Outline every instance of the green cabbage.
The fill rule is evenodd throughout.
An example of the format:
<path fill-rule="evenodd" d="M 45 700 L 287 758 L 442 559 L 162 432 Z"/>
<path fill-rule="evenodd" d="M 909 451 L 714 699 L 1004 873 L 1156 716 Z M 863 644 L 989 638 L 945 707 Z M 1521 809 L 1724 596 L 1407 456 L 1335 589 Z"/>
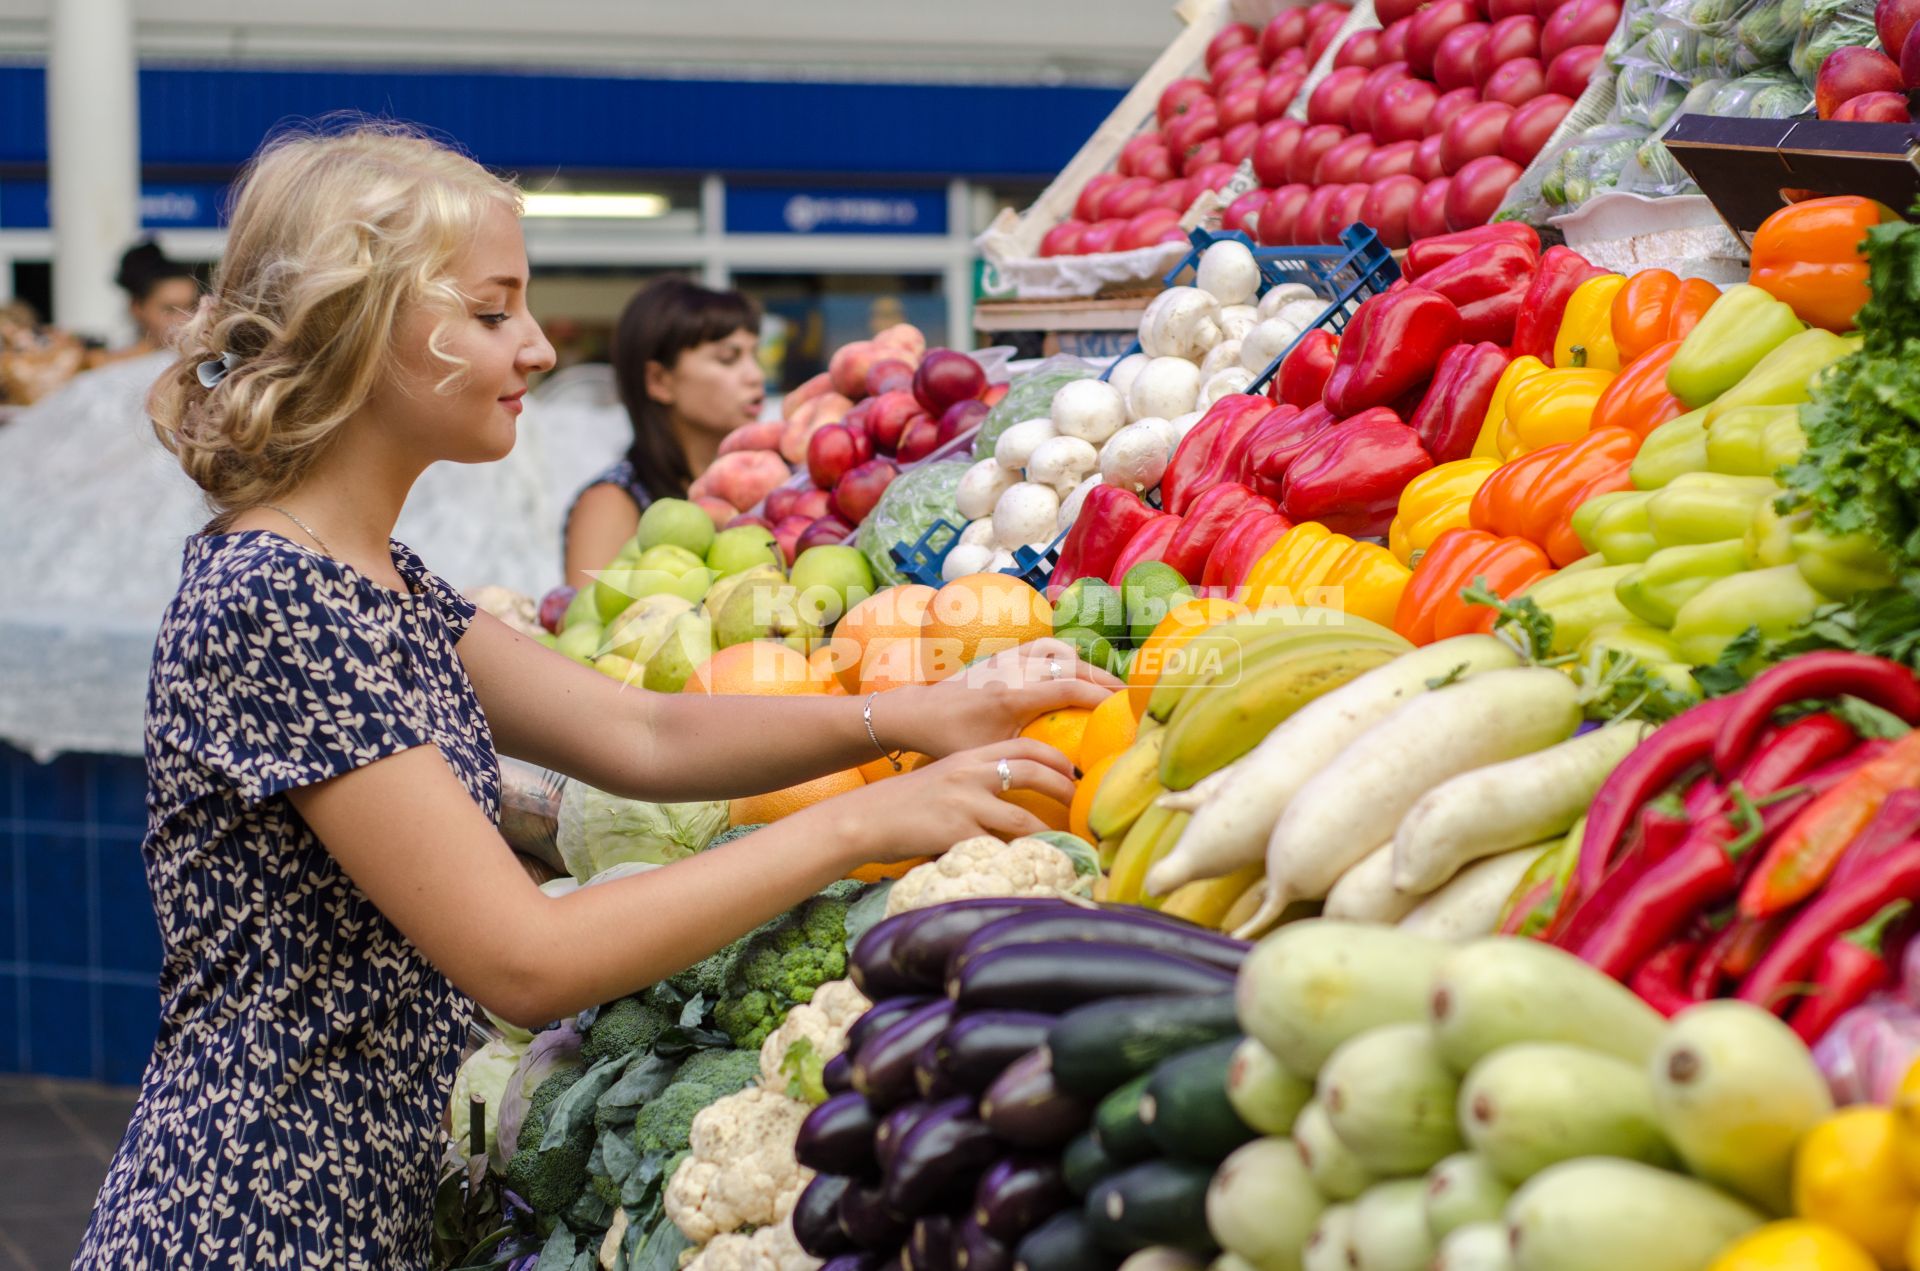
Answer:
<path fill-rule="evenodd" d="M 1048 416 L 1053 396 L 1067 383 L 1096 376 L 1096 370 L 1074 358 L 1051 358 L 1037 367 L 1014 378 L 1006 395 L 990 411 L 982 423 L 973 443 L 973 454 L 976 459 L 991 457 L 999 436 L 1011 425 L 1029 419 Z"/>
<path fill-rule="evenodd" d="M 451 1142 L 463 1157 L 471 1152 L 471 1107 L 473 1099 L 479 1098 L 484 1104 L 485 1143 L 488 1151 L 498 1138 L 501 1109 L 507 1086 L 533 1037 L 528 1033 L 526 1042 L 494 1040 L 480 1047 L 463 1062 L 456 1075 L 451 1098 Z"/>
<path fill-rule="evenodd" d="M 956 508 L 957 489 L 962 476 L 973 465 L 965 459 L 955 459 L 925 464 L 904 472 L 888 485 L 877 505 L 862 524 L 854 542 L 871 567 L 880 587 L 896 586 L 909 581 L 892 558 L 890 549 L 895 545 L 910 546 L 939 519 L 958 525 L 964 522 Z"/>
<path fill-rule="evenodd" d="M 563 861 L 574 878 L 584 883 L 614 865 L 629 863 L 663 864 L 697 853 L 728 826 L 729 806 L 726 801 L 691 803 L 655 804 L 613 796 L 578 781 L 570 781 L 562 796 L 558 820 L 557 844 Z"/>

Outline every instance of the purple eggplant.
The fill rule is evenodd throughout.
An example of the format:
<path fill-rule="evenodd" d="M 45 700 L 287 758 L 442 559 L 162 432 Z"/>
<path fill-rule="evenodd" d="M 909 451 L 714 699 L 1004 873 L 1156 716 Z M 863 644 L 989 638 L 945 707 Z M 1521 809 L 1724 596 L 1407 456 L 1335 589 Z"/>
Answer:
<path fill-rule="evenodd" d="M 880 1271 L 886 1264 L 881 1255 L 870 1252 L 859 1252 L 838 1255 L 825 1261 L 820 1271 Z"/>
<path fill-rule="evenodd" d="M 1013 1250 L 1009 1245 L 995 1238 L 980 1225 L 976 1215 L 970 1215 L 959 1224 L 955 1234 L 955 1271 L 1013 1271 Z"/>
<path fill-rule="evenodd" d="M 944 1099 L 963 1092 L 949 1077 L 940 1064 L 940 1037 L 934 1037 L 916 1055 L 914 1065 L 914 1081 L 919 1097 L 923 1100 L 935 1101 Z"/>
<path fill-rule="evenodd" d="M 825 1064 L 822 1073 L 822 1086 L 831 1096 L 852 1091 L 852 1057 L 843 1051 Z"/>
<path fill-rule="evenodd" d="M 1062 1090 L 1054 1081 L 1049 1053 L 1043 1048 L 1020 1058 L 1007 1068 L 980 1100 L 980 1116 L 996 1136 L 1017 1147 L 1036 1149 L 1056 1149 L 1086 1130 L 1092 1119 L 1093 1103 Z"/>
<path fill-rule="evenodd" d="M 955 1008 L 951 1003 L 940 999 L 910 1013 L 867 1039 L 855 1054 L 853 1086 L 877 1108 L 887 1109 L 914 1097 L 916 1090 L 914 1079 L 914 1062 L 921 1048 L 942 1033 L 953 1019 Z"/>
<path fill-rule="evenodd" d="M 802 1192 L 792 1212 L 792 1224 L 797 1242 L 809 1255 L 825 1259 L 852 1252 L 857 1248 L 838 1224 L 839 1202 L 854 1181 L 844 1176 L 828 1173 L 818 1173 Z"/>
<path fill-rule="evenodd" d="M 1058 1157 L 1018 1156 L 999 1160 L 983 1174 L 976 1189 L 972 1219 L 990 1238 L 1009 1248 L 1041 1222 L 1075 1201 L 1064 1180 Z"/>
<path fill-rule="evenodd" d="M 918 980 L 895 971 L 892 957 L 896 939 L 926 911 L 914 911 L 882 920 L 867 931 L 855 944 L 848 962 L 849 978 L 860 991 L 876 1004 L 894 997 L 926 993 L 937 990 L 940 972 Z"/>
<path fill-rule="evenodd" d="M 848 1092 L 830 1098 L 811 1111 L 803 1122 L 795 1143 L 795 1159 L 805 1167 L 826 1173 L 865 1176 L 876 1172 L 875 1138 L 882 1119 L 858 1092 Z"/>
<path fill-rule="evenodd" d="M 947 985 L 949 998 L 965 1011 L 1000 1008 L 1059 1013 L 1091 1001 L 1118 996 L 1180 996 L 1217 994 L 1233 987 L 1235 973 L 1188 958 L 1152 950 L 1078 941 L 1053 941 L 997 948 L 967 959 Z"/>
<path fill-rule="evenodd" d="M 982 1093 L 1013 1061 L 1045 1044 L 1050 1031 L 1058 1021 L 1054 1016 L 1036 1012 L 1010 1010 L 978 1012 L 956 1019 L 935 1042 L 935 1064 L 959 1091 Z"/>
<path fill-rule="evenodd" d="M 909 1235 L 910 1220 L 892 1210 L 886 1203 L 882 1183 L 854 1182 L 842 1195 L 838 1208 L 837 1218 L 842 1231 L 857 1247 L 885 1255 L 893 1253 Z"/>
<path fill-rule="evenodd" d="M 978 929 L 961 944 L 947 968 L 947 980 L 969 959 L 996 948 L 1044 942 L 1097 942 L 1108 945 L 1147 949 L 1176 955 L 1236 972 L 1251 948 L 1248 943 L 1193 925 L 1157 916 L 1141 916 L 1134 912 L 1061 906 L 1023 911 L 997 920 Z"/>
<path fill-rule="evenodd" d="M 955 1271 L 956 1237 L 959 1220 L 946 1212 L 922 1215 L 914 1221 L 908 1240 L 903 1250 L 903 1261 L 908 1271 Z"/>
<path fill-rule="evenodd" d="M 916 996 L 891 998 L 872 1006 L 850 1027 L 844 1054 L 855 1056 L 868 1039 L 917 1010 L 938 1000 L 938 993 Z"/>
<path fill-rule="evenodd" d="M 899 1105 L 891 1110 L 881 1122 L 874 1136 L 874 1157 L 883 1175 L 891 1171 L 894 1158 L 905 1138 L 920 1121 L 942 1105 L 936 1102 L 913 1101 Z"/>
<path fill-rule="evenodd" d="M 909 1131 L 895 1152 L 885 1178 L 885 1200 L 898 1213 L 914 1215 L 929 1213 L 951 1198 L 964 1203 L 974 1191 L 979 1173 L 1004 1150 L 977 1115 L 970 1096 L 962 1096 L 939 1103 Z"/>
<path fill-rule="evenodd" d="M 948 961 L 967 938 L 986 925 L 1015 914 L 1038 910 L 1058 909 L 1085 912 L 1061 899 L 1049 897 L 1000 897 L 954 901 L 912 912 L 909 916 L 918 920 L 903 929 L 888 943 L 892 964 L 897 975 L 916 984 L 939 985 L 944 978 Z"/>

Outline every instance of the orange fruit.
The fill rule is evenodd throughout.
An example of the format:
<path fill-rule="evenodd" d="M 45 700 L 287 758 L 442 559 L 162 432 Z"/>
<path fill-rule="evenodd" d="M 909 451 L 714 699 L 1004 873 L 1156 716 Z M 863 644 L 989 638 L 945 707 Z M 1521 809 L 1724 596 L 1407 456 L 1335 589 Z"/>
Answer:
<path fill-rule="evenodd" d="M 829 695 L 847 695 L 849 691 L 836 676 L 836 650 L 830 645 L 823 645 L 807 656 L 806 660 L 812 674 L 822 684 L 822 691 Z"/>
<path fill-rule="evenodd" d="M 849 693 L 860 687 L 864 681 L 874 678 L 867 664 L 896 644 L 917 644 L 929 605 L 936 594 L 934 588 L 921 584 L 906 584 L 876 593 L 853 605 L 834 627 L 833 642 L 842 647 L 835 661 L 835 672 Z"/>
<path fill-rule="evenodd" d="M 823 776 L 782 790 L 734 799 L 730 805 L 730 824 L 734 826 L 769 823 L 840 794 L 863 788 L 865 781 L 858 769 L 849 769 Z"/>
<path fill-rule="evenodd" d="M 926 672 L 935 680 L 949 677 L 979 657 L 1052 635 L 1052 608 L 1043 595 L 1014 576 L 996 573 L 966 575 L 940 588 L 930 602 L 920 638 Z"/>
<path fill-rule="evenodd" d="M 1025 809 L 1040 819 L 1048 829 L 1066 831 L 1070 824 L 1070 811 L 1068 806 L 1055 799 L 1030 790 L 1016 789 L 997 796 L 1008 802 Z"/>
<path fill-rule="evenodd" d="M 1118 754 L 1132 744 L 1136 737 L 1138 724 L 1132 708 L 1130 694 L 1123 690 L 1117 690 L 1091 712 L 1081 742 L 1078 765 L 1083 771 L 1091 772 L 1093 766 L 1103 759 Z"/>
<path fill-rule="evenodd" d="M 1083 738 L 1093 711 L 1083 707 L 1069 707 L 1047 712 L 1031 722 L 1021 730 L 1020 736 L 1050 745 L 1061 751 L 1075 767 L 1079 769 Z"/>
<path fill-rule="evenodd" d="M 770 641 L 750 641 L 719 650 L 693 671 L 682 688 L 682 692 L 716 695 L 787 695 L 825 693 L 825 685 L 815 673 L 807 658 L 786 645 Z"/>
<path fill-rule="evenodd" d="M 1077 784 L 1074 798 L 1069 810 L 1069 831 L 1090 843 L 1097 841 L 1088 824 L 1091 807 L 1100 784 L 1119 756 L 1118 752 L 1098 758 L 1086 770 Z M 1115 697 L 1123 701 L 1126 695 L 1117 693 Z"/>
<path fill-rule="evenodd" d="M 1170 651 L 1181 646 L 1209 627 L 1250 612 L 1243 604 L 1219 597 L 1197 597 L 1173 606 L 1137 650 L 1127 682 L 1127 691 L 1135 721 L 1144 714 L 1158 678 Z"/>
<path fill-rule="evenodd" d="M 868 863 L 857 867 L 846 877 L 852 880 L 868 883 L 900 878 L 912 869 L 932 859 L 931 857 L 922 857 L 899 862 L 887 863 Z"/>
<path fill-rule="evenodd" d="M 883 642 L 876 642 L 868 646 L 868 651 L 856 665 L 861 674 L 855 690 L 863 695 L 875 692 L 883 692 L 906 685 L 931 683 L 926 671 L 919 640 L 893 639 Z"/>
<path fill-rule="evenodd" d="M 858 770 L 868 785 L 913 770 L 927 757 L 916 752 L 904 752 L 899 757 L 900 771 L 896 772 L 890 760 L 885 757 L 880 757 L 861 765 Z"/>

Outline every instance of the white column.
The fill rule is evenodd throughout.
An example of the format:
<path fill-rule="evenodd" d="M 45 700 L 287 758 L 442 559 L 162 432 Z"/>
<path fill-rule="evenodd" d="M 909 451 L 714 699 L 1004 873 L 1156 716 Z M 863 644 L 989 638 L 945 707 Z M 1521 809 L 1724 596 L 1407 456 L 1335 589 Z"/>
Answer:
<path fill-rule="evenodd" d="M 726 254 L 725 235 L 725 181 L 718 174 L 708 174 L 701 181 L 701 236 L 709 248 L 702 270 L 702 285 L 714 290 L 725 290 L 732 286 L 731 264 Z"/>
<path fill-rule="evenodd" d="M 139 181 L 137 71 L 132 0 L 59 0 L 51 6 L 51 36 L 47 75 L 49 177 L 54 245 L 54 320 L 67 329 L 119 341 L 131 330 L 123 295 L 112 282 L 120 254 L 134 241 L 139 229 Z"/>
<path fill-rule="evenodd" d="M 972 322 L 973 317 L 972 222 L 973 213 L 971 188 L 968 182 L 955 178 L 948 186 L 948 232 L 953 258 L 944 270 L 943 287 L 946 301 L 949 347 L 969 351 L 975 344 Z"/>

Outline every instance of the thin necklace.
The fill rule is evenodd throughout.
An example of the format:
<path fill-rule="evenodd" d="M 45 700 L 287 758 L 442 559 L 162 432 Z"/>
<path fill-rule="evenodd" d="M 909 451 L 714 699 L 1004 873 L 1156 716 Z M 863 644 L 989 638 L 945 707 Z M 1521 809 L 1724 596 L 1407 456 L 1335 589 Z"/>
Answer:
<path fill-rule="evenodd" d="M 290 511 L 276 505 L 263 505 L 268 510 L 276 512 L 285 517 L 310 536 L 321 549 L 323 553 L 331 559 L 337 559 L 317 532 Z"/>

